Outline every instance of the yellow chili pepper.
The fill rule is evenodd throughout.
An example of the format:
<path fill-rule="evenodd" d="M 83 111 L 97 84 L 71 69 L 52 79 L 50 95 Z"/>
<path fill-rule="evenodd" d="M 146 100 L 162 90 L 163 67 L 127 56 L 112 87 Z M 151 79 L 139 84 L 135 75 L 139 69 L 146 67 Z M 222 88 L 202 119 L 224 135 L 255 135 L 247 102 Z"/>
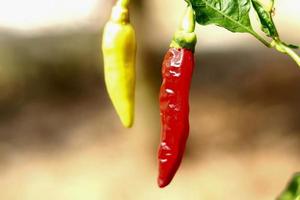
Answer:
<path fill-rule="evenodd" d="M 112 13 L 110 19 L 105 26 L 104 29 L 102 45 L 102 49 L 104 61 L 104 71 L 106 87 L 111 100 L 124 126 L 128 128 L 133 125 L 134 115 L 135 78 L 135 71 L 136 49 L 136 43 L 135 32 L 129 20 L 129 12 L 128 8 L 129 0 L 118 0 L 112 10 Z"/>

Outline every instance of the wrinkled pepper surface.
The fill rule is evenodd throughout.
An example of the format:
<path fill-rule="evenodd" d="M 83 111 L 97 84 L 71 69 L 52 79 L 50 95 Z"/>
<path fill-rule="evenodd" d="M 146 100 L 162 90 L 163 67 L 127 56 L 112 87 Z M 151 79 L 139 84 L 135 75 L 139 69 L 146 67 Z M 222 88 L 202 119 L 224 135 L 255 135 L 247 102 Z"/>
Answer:
<path fill-rule="evenodd" d="M 194 11 L 190 5 L 189 5 L 181 23 L 179 30 L 175 34 L 169 49 L 164 58 L 162 66 L 162 71 L 163 81 L 161 86 L 159 98 L 160 104 L 161 126 L 161 140 L 158 152 L 159 170 L 158 183 L 159 187 L 165 187 L 170 183 L 179 167 L 185 150 L 186 143 L 189 133 L 189 93 L 193 70 L 194 68 L 194 50 L 197 39 L 194 32 L 195 28 L 195 20 Z"/>
<path fill-rule="evenodd" d="M 104 28 L 102 48 L 104 63 L 104 72 L 106 87 L 111 100 L 120 119 L 123 125 L 128 128 L 133 125 L 134 115 L 135 82 L 135 73 L 136 51 L 136 40 L 134 28 L 130 23 L 128 6 L 129 4 L 129 0 L 118 0 L 112 10 L 112 13 L 110 19 L 106 24 Z"/>

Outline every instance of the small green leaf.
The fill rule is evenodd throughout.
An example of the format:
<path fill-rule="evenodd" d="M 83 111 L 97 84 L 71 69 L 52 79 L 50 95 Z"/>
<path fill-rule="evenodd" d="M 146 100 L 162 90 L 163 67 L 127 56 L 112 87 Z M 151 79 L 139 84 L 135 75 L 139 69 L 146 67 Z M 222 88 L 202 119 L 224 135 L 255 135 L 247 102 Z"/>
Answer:
<path fill-rule="evenodd" d="M 282 42 L 284 45 L 289 47 L 290 48 L 295 49 L 299 49 L 299 46 L 298 45 L 290 44 L 289 44 Z"/>
<path fill-rule="evenodd" d="M 249 13 L 251 6 L 250 0 L 191 0 L 194 9 L 196 14 L 196 20 L 199 24 L 203 25 L 214 24 L 225 28 L 233 32 L 245 32 L 252 33 L 253 31 L 252 27 L 250 22 Z"/>
<path fill-rule="evenodd" d="M 286 188 L 277 199 L 278 200 L 300 200 L 300 173 L 296 173 L 290 182 L 287 186 Z"/>
<path fill-rule="evenodd" d="M 251 0 L 252 2 L 252 4 L 258 16 L 261 23 L 261 30 L 266 33 L 266 35 L 273 38 L 278 37 L 278 33 L 272 19 L 271 13 L 267 11 L 261 3 L 257 0 Z"/>

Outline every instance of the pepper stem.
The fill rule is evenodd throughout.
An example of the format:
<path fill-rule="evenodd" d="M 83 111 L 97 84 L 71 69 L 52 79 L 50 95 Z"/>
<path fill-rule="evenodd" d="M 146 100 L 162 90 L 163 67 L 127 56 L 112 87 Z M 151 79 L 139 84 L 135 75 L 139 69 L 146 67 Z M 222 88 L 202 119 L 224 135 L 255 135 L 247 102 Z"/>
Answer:
<path fill-rule="evenodd" d="M 128 8 L 130 1 L 131 0 L 118 0 L 112 10 L 111 19 L 113 21 L 119 23 L 129 23 L 129 12 Z"/>
<path fill-rule="evenodd" d="M 116 4 L 117 5 L 121 6 L 122 7 L 126 7 L 127 8 L 130 2 L 130 0 L 118 0 Z"/>
<path fill-rule="evenodd" d="M 180 24 L 179 29 L 180 30 L 184 31 L 188 33 L 194 32 L 195 28 L 195 16 L 194 11 L 191 5 L 189 3 L 188 6 L 184 15 L 182 19 Z"/>
<path fill-rule="evenodd" d="M 194 51 L 195 46 L 197 41 L 197 38 L 195 32 L 195 14 L 191 4 L 188 1 L 188 6 L 183 17 L 182 17 L 179 28 L 178 29 L 175 33 L 172 41 L 170 47 L 179 48 L 185 48 Z"/>

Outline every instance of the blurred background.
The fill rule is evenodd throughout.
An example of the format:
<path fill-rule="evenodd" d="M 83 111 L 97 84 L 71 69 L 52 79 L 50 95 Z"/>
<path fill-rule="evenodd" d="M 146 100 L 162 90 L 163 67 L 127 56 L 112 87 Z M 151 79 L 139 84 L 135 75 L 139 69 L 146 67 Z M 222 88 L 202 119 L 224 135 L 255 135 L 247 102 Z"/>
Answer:
<path fill-rule="evenodd" d="M 184 1 L 176 0 L 139 0 L 133 1 L 131 8 L 131 18 L 137 32 L 138 42 L 136 109 L 136 119 L 134 127 L 128 131 L 122 127 L 106 93 L 103 78 L 102 56 L 100 51 L 102 28 L 109 15 L 113 1 L 97 0 L 9 0 L 0 0 L 0 199 L 7 200 L 145 200 L 161 199 L 210 200 L 272 200 L 280 193 L 293 173 L 300 170 L 300 71 L 290 58 L 264 46 L 248 34 L 234 34 L 214 26 L 197 26 L 198 43 L 196 53 L 197 64 L 193 78 L 190 102 L 190 135 L 185 156 L 181 166 L 171 185 L 164 189 L 158 189 L 156 182 L 157 170 L 156 155 L 160 134 L 160 123 L 158 105 L 158 95 L 161 79 L 160 69 L 162 60 L 184 9 Z M 277 1 L 275 20 L 283 40 L 292 43 L 300 44 L 300 0 Z"/>

